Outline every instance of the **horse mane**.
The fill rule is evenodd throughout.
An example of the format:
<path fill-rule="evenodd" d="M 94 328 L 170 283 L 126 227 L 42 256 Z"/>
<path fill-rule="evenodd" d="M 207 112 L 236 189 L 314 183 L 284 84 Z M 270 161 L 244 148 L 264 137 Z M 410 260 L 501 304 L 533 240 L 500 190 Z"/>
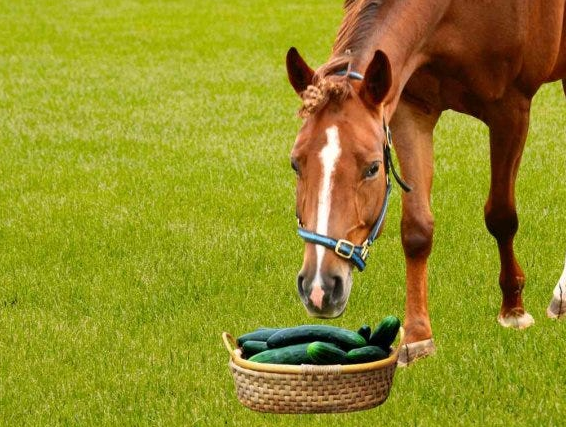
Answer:
<path fill-rule="evenodd" d="M 347 77 L 334 76 L 337 71 L 350 71 L 354 52 L 362 50 L 375 32 L 377 21 L 377 11 L 384 0 L 345 0 L 344 7 L 345 14 L 332 49 L 332 56 L 328 61 L 316 70 L 313 81 L 301 95 L 303 102 L 299 115 L 304 118 L 321 110 L 331 101 L 341 102 L 346 99 L 353 89 Z"/>
<path fill-rule="evenodd" d="M 377 12 L 384 0 L 345 0 L 344 7 L 345 14 L 341 24 L 332 49 L 332 55 L 329 61 L 322 66 L 317 70 L 316 74 L 320 76 L 325 76 L 334 72 L 347 69 L 352 60 L 352 56 L 357 52 L 363 51 L 371 40 L 376 31 L 376 27 L 378 23 L 378 16 Z"/>

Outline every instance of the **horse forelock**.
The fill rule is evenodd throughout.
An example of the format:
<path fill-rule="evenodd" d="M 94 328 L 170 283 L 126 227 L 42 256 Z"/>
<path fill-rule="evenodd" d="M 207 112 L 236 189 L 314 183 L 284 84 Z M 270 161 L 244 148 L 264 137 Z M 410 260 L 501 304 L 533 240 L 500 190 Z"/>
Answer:
<path fill-rule="evenodd" d="M 328 75 L 323 77 L 316 76 L 312 84 L 308 86 L 306 90 L 302 92 L 301 96 L 302 100 L 302 105 L 299 114 L 303 119 L 322 110 L 324 107 L 333 102 L 339 104 L 343 102 L 353 90 L 348 78 L 343 76 Z"/>

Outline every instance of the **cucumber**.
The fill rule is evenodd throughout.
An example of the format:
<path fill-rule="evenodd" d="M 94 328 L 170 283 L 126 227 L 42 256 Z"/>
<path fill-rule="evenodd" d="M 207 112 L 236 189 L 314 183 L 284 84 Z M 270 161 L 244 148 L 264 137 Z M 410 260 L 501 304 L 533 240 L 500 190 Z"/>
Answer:
<path fill-rule="evenodd" d="M 371 329 L 369 325 L 365 324 L 361 326 L 357 332 L 360 335 L 367 341 L 368 343 L 371 335 Z"/>
<path fill-rule="evenodd" d="M 307 343 L 318 341 L 329 342 L 337 345 L 346 351 L 355 348 L 362 347 L 367 345 L 366 341 L 362 336 L 355 332 L 345 329 L 337 327 L 324 325 L 304 325 L 296 327 L 283 329 L 270 336 L 267 341 L 268 347 L 273 348 L 283 347 L 294 344 Z"/>
<path fill-rule="evenodd" d="M 262 363 L 281 364 L 290 364 L 294 365 L 307 364 L 313 363 L 307 353 L 308 343 L 303 343 L 275 349 L 270 349 L 256 354 L 248 359 L 250 361 Z"/>
<path fill-rule="evenodd" d="M 388 352 L 391 345 L 395 339 L 401 325 L 400 320 L 395 316 L 390 315 L 385 317 L 370 336 L 369 344 L 380 347 L 387 352 Z"/>
<path fill-rule="evenodd" d="M 242 349 L 244 357 L 248 358 L 260 352 L 268 350 L 267 343 L 264 341 L 258 341 L 251 340 L 243 342 Z"/>
<path fill-rule="evenodd" d="M 346 355 L 346 360 L 350 363 L 354 364 L 371 362 L 384 359 L 389 356 L 389 352 L 384 350 L 378 346 L 367 346 L 359 348 L 350 350 Z"/>
<path fill-rule="evenodd" d="M 334 344 L 325 342 L 316 341 L 309 344 L 307 348 L 307 355 L 311 358 L 313 363 L 319 365 L 324 365 L 345 364 L 347 360 L 346 357 L 347 353 Z"/>
<path fill-rule="evenodd" d="M 280 328 L 260 328 L 254 331 L 243 335 L 237 338 L 237 344 L 240 348 L 246 341 L 267 341 L 268 338 L 275 333 L 281 330 Z"/>

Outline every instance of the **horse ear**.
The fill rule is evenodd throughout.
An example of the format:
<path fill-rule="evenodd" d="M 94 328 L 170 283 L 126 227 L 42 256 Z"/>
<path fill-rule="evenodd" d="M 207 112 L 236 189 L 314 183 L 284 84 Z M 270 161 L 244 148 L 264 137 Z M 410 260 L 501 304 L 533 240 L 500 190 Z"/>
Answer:
<path fill-rule="evenodd" d="M 383 51 L 377 50 L 375 53 L 373 58 L 366 71 L 360 92 L 360 97 L 371 106 L 376 106 L 384 100 L 392 85 L 391 65 L 387 56 Z"/>
<path fill-rule="evenodd" d="M 296 49 L 293 47 L 289 49 L 286 58 L 286 64 L 288 76 L 290 82 L 297 94 L 299 94 L 305 90 L 312 82 L 314 72 L 306 63 L 302 58 Z"/>

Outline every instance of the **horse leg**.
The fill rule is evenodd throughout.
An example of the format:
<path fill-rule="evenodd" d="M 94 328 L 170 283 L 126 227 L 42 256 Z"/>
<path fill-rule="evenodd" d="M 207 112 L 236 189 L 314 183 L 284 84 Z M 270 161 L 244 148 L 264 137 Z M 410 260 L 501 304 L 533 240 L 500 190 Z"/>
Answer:
<path fill-rule="evenodd" d="M 512 327 L 520 329 L 531 326 L 534 322 L 532 316 L 524 310 L 522 298 L 525 276 L 514 255 L 513 240 L 518 228 L 518 220 L 515 203 L 515 182 L 528 130 L 530 107 L 530 100 L 520 95 L 516 95 L 499 102 L 487 111 L 487 123 L 490 129 L 491 185 L 488 199 L 484 209 L 486 227 L 497 241 L 501 266 L 499 282 L 503 297 L 498 322 L 505 327 Z"/>
<path fill-rule="evenodd" d="M 547 317 L 557 319 L 566 316 L 566 260 L 564 269 L 560 278 L 557 284 L 554 289 L 552 299 L 547 309 Z"/>
<path fill-rule="evenodd" d="M 403 366 L 435 352 L 435 347 L 432 338 L 432 334 L 427 304 L 427 260 L 431 250 L 433 233 L 433 218 L 430 208 L 430 194 L 433 170 L 433 142 L 432 133 L 439 116 L 438 112 L 432 113 L 402 100 L 399 104 L 392 122 L 395 148 L 404 178 L 412 187 L 412 191 L 402 194 L 402 212 L 401 231 L 406 263 L 406 315 L 404 325 L 406 333 L 404 345 L 400 352 L 399 365 Z"/>

